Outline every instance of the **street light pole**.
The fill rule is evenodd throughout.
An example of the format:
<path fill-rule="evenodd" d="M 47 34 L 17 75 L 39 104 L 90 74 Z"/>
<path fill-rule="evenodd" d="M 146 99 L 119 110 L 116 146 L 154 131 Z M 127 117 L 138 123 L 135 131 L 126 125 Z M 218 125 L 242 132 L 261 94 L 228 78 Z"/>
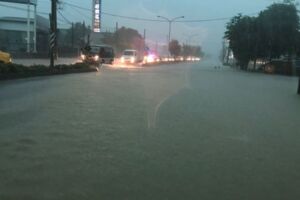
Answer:
<path fill-rule="evenodd" d="M 169 18 L 162 16 L 158 16 L 156 17 L 161 18 L 165 20 L 169 23 L 169 27 L 168 42 L 169 42 L 168 46 L 170 45 L 171 39 L 172 24 L 174 22 L 178 19 L 181 19 L 185 17 L 183 16 L 176 17 L 172 19 L 169 19 Z"/>
<path fill-rule="evenodd" d="M 169 32 L 168 37 L 169 35 L 168 40 L 168 44 L 170 44 L 171 38 L 171 29 L 172 23 L 173 22 L 169 21 Z"/>

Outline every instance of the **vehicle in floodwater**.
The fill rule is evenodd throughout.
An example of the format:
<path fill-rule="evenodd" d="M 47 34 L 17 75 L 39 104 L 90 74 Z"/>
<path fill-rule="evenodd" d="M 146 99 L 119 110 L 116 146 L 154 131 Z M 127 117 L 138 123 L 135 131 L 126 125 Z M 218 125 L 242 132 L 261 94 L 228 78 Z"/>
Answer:
<path fill-rule="evenodd" d="M 111 46 L 105 45 L 89 45 L 82 49 L 81 58 L 82 61 L 91 64 L 113 64 L 115 53 L 114 55 L 114 50 Z"/>

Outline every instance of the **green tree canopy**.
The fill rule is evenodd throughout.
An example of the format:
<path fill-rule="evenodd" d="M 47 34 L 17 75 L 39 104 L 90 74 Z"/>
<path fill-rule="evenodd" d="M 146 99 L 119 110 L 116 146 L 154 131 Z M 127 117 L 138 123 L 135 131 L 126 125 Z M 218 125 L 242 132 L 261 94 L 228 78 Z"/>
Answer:
<path fill-rule="evenodd" d="M 122 51 L 126 49 L 131 49 L 142 50 L 144 45 L 144 41 L 142 36 L 141 36 L 137 30 L 129 28 L 122 27 L 115 32 L 113 36 L 114 40 L 112 45 L 113 45 L 120 51 Z"/>
<path fill-rule="evenodd" d="M 294 53 L 296 49 L 296 41 L 299 34 L 299 18 L 296 6 L 292 3 L 290 1 L 286 1 L 286 3 L 280 3 L 274 4 L 267 8 L 265 11 L 261 12 L 258 18 L 260 26 L 258 27 L 262 30 L 261 33 L 261 37 L 264 41 L 264 45 L 269 51 L 269 58 L 277 58 L 285 54 L 290 55 Z"/>
<path fill-rule="evenodd" d="M 178 41 L 179 40 L 172 40 L 169 45 L 169 51 L 172 56 L 179 56 L 181 52 L 181 46 Z"/>
<path fill-rule="evenodd" d="M 196 46 L 183 44 L 182 49 L 182 50 L 181 54 L 186 57 L 189 56 L 193 56 L 202 57 L 204 54 L 202 50 L 201 46 Z"/>
<path fill-rule="evenodd" d="M 250 60 L 256 60 L 257 58 L 264 59 L 278 58 L 281 56 L 290 56 L 298 51 L 300 52 L 298 45 L 300 40 L 299 33 L 299 18 L 297 9 L 294 1 L 287 0 L 282 3 L 275 3 L 260 13 L 258 17 L 252 17 L 239 15 L 232 18 L 230 22 L 227 25 L 227 29 L 225 33 L 225 38 L 229 40 L 229 46 L 232 50 L 240 66 L 245 70 Z"/>
<path fill-rule="evenodd" d="M 241 67 L 244 68 L 248 65 L 249 61 L 254 57 L 254 52 L 256 41 L 256 23 L 255 20 L 257 19 L 252 17 L 239 15 L 232 18 L 232 20 L 227 25 L 227 31 L 225 32 L 225 36 L 229 41 L 229 45 L 233 52 Z"/>

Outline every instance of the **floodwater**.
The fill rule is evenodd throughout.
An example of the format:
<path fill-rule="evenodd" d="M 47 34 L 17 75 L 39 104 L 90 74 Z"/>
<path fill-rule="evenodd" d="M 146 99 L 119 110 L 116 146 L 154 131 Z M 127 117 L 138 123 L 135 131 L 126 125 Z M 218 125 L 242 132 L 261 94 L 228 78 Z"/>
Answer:
<path fill-rule="evenodd" d="M 297 78 L 241 72 L 225 67 L 216 70 L 211 62 L 200 63 L 129 69 L 104 67 L 100 72 L 28 79 L 13 81 L 0 82 L 0 199 L 28 199 L 33 200 L 72 199 L 150 199 L 179 199 L 229 199 L 260 199 L 265 200 L 300 199 L 300 131 L 299 127 L 300 97 L 296 95 Z"/>

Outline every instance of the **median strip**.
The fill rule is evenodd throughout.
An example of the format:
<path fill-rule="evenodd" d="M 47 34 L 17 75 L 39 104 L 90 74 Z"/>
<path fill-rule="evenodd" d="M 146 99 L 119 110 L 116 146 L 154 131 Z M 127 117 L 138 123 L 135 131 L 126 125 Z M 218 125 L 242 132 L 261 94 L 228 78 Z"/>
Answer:
<path fill-rule="evenodd" d="M 78 73 L 95 72 L 97 71 L 96 67 L 94 67 L 84 63 L 79 63 L 68 65 L 57 65 L 52 68 L 47 67 L 49 66 L 42 65 L 38 65 L 26 66 L 18 64 L 6 64 L 0 63 L 0 80 L 6 80 L 17 79 L 34 77 L 41 76 L 47 76 L 58 75 L 67 74 Z"/>

